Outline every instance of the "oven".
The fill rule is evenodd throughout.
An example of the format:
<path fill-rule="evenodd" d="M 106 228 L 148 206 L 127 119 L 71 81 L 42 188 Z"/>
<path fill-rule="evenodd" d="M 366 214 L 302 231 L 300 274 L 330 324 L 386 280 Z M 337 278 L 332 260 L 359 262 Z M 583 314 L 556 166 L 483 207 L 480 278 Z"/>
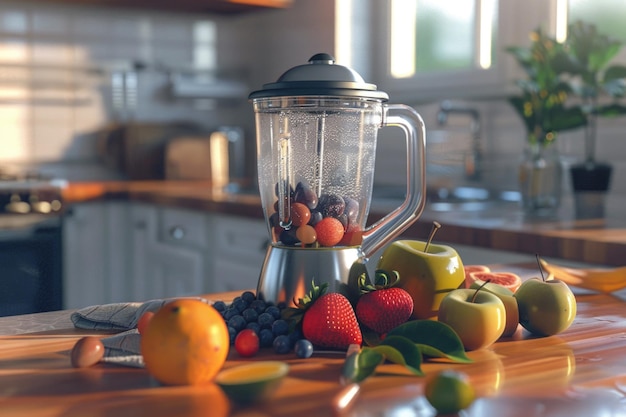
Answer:
<path fill-rule="evenodd" d="M 58 310 L 63 308 L 62 267 L 62 185 L 55 181 L 13 179 L 0 181 L 0 316 L 8 316 Z"/>

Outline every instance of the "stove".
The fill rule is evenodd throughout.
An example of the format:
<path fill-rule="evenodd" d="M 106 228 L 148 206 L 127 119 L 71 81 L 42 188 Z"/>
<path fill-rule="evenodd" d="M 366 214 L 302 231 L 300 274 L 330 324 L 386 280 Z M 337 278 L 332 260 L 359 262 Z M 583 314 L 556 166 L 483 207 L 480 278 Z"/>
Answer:
<path fill-rule="evenodd" d="M 18 175 L 9 175 L 0 170 L 0 316 L 23 314 L 62 309 L 62 223 L 63 205 L 62 194 L 67 182 L 34 174 Z"/>
<path fill-rule="evenodd" d="M 8 177 L 0 174 L 0 215 L 7 214 L 37 214 L 52 215 L 60 213 L 63 209 L 62 198 L 62 192 L 67 184 L 66 180 L 26 177 Z"/>

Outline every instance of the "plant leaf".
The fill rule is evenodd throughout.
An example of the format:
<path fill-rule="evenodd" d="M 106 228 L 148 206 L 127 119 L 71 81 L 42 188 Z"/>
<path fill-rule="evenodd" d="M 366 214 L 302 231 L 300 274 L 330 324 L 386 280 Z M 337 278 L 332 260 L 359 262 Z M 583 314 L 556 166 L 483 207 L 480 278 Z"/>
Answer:
<path fill-rule="evenodd" d="M 456 362 L 469 363 L 473 361 L 466 355 L 462 342 L 459 337 L 451 327 L 444 323 L 432 320 L 414 320 L 401 325 L 388 332 L 387 337 L 394 336 L 402 336 L 407 338 L 418 345 L 424 355 L 431 356 L 435 353 L 437 353 L 436 357 L 442 357 L 438 352 L 440 352 L 447 358 Z M 428 349 L 421 346 L 423 345 L 428 346 Z"/>
<path fill-rule="evenodd" d="M 365 347 L 358 352 L 353 353 L 345 359 L 342 370 L 342 376 L 346 379 L 352 382 L 361 382 L 374 373 L 378 365 L 382 364 L 385 359 L 382 354 L 370 348 Z"/>
<path fill-rule="evenodd" d="M 421 370 L 422 354 L 417 345 L 407 338 L 400 336 L 387 336 L 381 344 L 373 349 L 383 354 L 387 360 L 404 366 L 414 374 L 420 376 L 424 375 L 423 371 Z M 391 354 L 386 352 L 391 349 Z"/>

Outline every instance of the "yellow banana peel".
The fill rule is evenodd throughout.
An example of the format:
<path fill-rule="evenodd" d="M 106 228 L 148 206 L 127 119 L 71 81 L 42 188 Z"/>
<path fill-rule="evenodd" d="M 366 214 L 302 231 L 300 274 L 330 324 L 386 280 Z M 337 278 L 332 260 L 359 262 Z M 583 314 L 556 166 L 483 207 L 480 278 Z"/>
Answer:
<path fill-rule="evenodd" d="M 539 259 L 542 268 L 550 275 L 548 279 L 556 278 L 570 285 L 604 293 L 610 293 L 621 289 L 626 288 L 626 267 L 602 268 L 575 268 L 562 266 L 551 264 L 542 259 Z"/>

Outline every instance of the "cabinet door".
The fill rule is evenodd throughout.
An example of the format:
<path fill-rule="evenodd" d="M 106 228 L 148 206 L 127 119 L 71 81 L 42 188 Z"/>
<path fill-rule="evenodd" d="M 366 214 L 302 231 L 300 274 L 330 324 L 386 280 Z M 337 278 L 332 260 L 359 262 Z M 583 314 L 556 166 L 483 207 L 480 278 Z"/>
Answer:
<path fill-rule="evenodd" d="M 263 220 L 253 220 L 240 217 L 220 215 L 213 215 L 215 246 L 214 270 L 216 291 L 228 291 L 250 289 L 256 288 L 269 242 L 267 227 Z"/>
<path fill-rule="evenodd" d="M 132 293 L 135 300 L 141 301 L 150 299 L 183 296 L 195 296 L 212 291 L 207 275 L 209 256 L 206 240 L 206 215 L 190 211 L 164 208 L 146 205 L 133 205 L 131 217 L 133 228 L 131 269 L 132 273 Z"/>
<path fill-rule="evenodd" d="M 128 298 L 127 275 L 125 258 L 128 251 L 126 230 L 127 208 L 125 203 L 114 203 L 95 202 L 74 205 L 64 218 L 63 229 L 63 282 L 64 308 L 78 308 L 91 305 L 122 301 Z"/>

